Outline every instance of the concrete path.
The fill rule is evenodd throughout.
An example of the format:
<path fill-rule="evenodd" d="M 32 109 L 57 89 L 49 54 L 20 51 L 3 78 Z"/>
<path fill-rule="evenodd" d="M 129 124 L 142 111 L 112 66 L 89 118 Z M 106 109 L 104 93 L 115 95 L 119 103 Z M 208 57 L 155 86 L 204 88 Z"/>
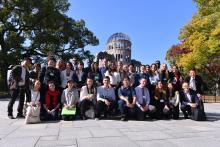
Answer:
<path fill-rule="evenodd" d="M 101 120 L 97 121 L 93 120 L 64 122 L 65 121 L 51 122 L 46 122 L 38 124 L 26 125 L 24 123 L 24 119 L 17 119 L 11 120 L 7 118 L 7 109 L 8 100 L 0 100 L 0 147 L 53 147 L 57 146 L 86 147 L 135 147 L 139 146 L 148 147 L 157 147 L 161 146 L 166 147 L 213 147 L 220 147 L 220 104 L 205 104 L 206 111 L 208 116 L 208 121 L 202 122 L 198 122 L 187 119 L 173 120 L 140 121 L 133 121 L 123 122 L 115 120 Z M 13 110 L 17 110 L 15 106 Z"/>

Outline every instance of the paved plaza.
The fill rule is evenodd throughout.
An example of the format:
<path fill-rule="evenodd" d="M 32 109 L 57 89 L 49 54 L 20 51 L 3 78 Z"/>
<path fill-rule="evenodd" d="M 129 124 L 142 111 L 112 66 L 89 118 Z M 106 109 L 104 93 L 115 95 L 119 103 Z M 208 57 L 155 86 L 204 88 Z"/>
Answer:
<path fill-rule="evenodd" d="M 144 121 L 133 121 L 123 122 L 116 120 L 100 120 L 72 121 L 66 122 L 62 121 L 54 122 L 45 122 L 38 124 L 24 125 L 24 119 L 15 119 L 11 120 L 7 118 L 7 113 L 6 109 L 8 103 L 7 99 L 0 100 L 0 147 L 51 147 L 60 146 L 68 147 L 66 146 L 77 147 L 127 147 L 150 146 L 157 147 L 161 146 L 166 147 L 170 147 L 174 146 L 181 147 L 220 147 L 220 103 L 216 104 L 206 103 L 205 106 L 208 117 L 208 121 L 202 122 L 198 122 L 187 119 L 187 120 L 182 119 L 178 120 L 166 120 Z"/>

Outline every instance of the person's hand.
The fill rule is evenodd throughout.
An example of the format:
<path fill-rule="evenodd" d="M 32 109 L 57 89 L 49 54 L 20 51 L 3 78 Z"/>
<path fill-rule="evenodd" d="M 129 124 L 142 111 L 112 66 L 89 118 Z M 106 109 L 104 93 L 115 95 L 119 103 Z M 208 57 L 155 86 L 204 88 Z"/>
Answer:
<path fill-rule="evenodd" d="M 145 111 L 148 111 L 149 107 L 147 104 L 144 108 Z"/>
<path fill-rule="evenodd" d="M 169 108 L 166 104 L 165 107 L 165 109 L 169 110 Z"/>
<path fill-rule="evenodd" d="M 107 106 L 111 105 L 110 104 L 110 102 L 109 101 L 105 99 L 104 101 Z"/>
<path fill-rule="evenodd" d="M 189 105 L 193 108 L 197 107 L 196 106 L 196 103 L 189 103 Z"/>
<path fill-rule="evenodd" d="M 145 109 L 141 106 L 140 108 L 142 112 L 145 112 Z"/>
<path fill-rule="evenodd" d="M 66 107 L 64 108 L 69 109 L 69 106 L 67 105 L 64 106 Z"/>

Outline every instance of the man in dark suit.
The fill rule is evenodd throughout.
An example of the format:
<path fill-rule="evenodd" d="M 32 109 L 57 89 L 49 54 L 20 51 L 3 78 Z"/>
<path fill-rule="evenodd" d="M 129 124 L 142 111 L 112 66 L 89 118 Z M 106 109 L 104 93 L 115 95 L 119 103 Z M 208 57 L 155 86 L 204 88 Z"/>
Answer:
<path fill-rule="evenodd" d="M 194 92 L 196 91 L 191 90 L 189 87 L 188 83 L 186 82 L 185 81 L 182 85 L 182 89 L 183 89 L 180 93 L 181 110 L 183 112 L 184 116 L 184 118 L 189 118 L 187 117 L 192 115 L 192 109 L 196 108 L 197 107 L 199 103 L 199 99 L 196 93 Z"/>
<path fill-rule="evenodd" d="M 189 72 L 189 76 L 187 78 L 186 76 L 185 83 L 186 81 L 189 85 L 189 88 L 194 91 L 197 92 L 195 93 L 200 95 L 203 94 L 202 88 L 203 82 L 202 78 L 198 75 L 197 76 L 196 71 L 195 69 L 191 69 Z"/>
<path fill-rule="evenodd" d="M 12 69 L 9 80 L 9 86 L 11 98 L 8 105 L 8 116 L 10 119 L 14 119 L 13 114 L 13 106 L 17 97 L 19 96 L 19 104 L 17 109 L 18 113 L 17 114 L 17 118 L 24 118 L 23 114 L 23 110 L 25 95 L 26 93 L 26 98 L 29 99 L 30 99 L 29 79 L 28 65 L 29 66 L 31 62 L 31 59 L 29 58 L 24 58 L 21 64 L 22 65 L 17 65 Z"/>

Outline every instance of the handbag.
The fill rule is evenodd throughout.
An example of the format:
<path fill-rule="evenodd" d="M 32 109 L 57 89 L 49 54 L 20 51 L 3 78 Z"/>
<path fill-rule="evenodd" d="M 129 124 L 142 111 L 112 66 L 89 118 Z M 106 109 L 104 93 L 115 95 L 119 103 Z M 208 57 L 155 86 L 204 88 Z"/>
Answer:
<path fill-rule="evenodd" d="M 198 102 L 198 106 L 196 108 L 192 108 L 192 115 L 191 119 L 197 121 L 205 121 L 206 119 L 206 115 L 204 111 L 204 106 L 202 101 L 201 100 Z"/>
<path fill-rule="evenodd" d="M 66 109 L 68 108 L 63 107 L 61 114 L 62 115 L 75 115 L 76 113 L 76 108 Z"/>

